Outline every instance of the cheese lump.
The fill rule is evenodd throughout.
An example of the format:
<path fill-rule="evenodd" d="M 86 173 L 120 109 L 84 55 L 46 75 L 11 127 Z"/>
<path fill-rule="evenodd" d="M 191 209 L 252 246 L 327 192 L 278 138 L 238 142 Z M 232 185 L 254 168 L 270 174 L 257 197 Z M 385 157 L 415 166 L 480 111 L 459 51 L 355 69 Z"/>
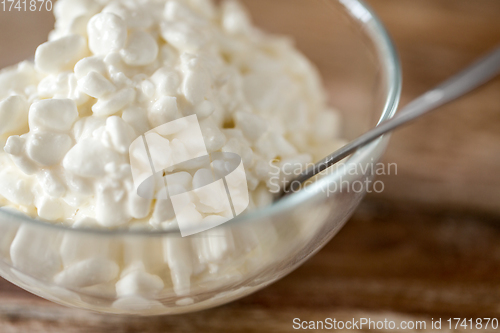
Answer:
<path fill-rule="evenodd" d="M 243 159 L 250 195 L 250 209 L 270 204 L 278 182 L 273 182 L 273 170 L 278 169 L 293 177 L 293 171 L 319 159 L 339 146 L 340 123 L 338 113 L 328 108 L 321 80 L 314 66 L 297 50 L 288 38 L 267 34 L 254 27 L 247 12 L 237 1 L 227 1 L 217 6 L 209 0 L 58 0 L 54 8 L 56 23 L 46 42 L 37 47 L 33 63 L 26 61 L 0 71 L 0 206 L 13 208 L 30 216 L 75 227 L 132 228 L 159 229 L 176 223 L 170 207 L 164 200 L 145 199 L 138 196 L 132 180 L 129 152 L 129 145 L 142 134 L 161 125 L 186 116 L 197 115 L 208 153 L 221 152 L 237 153 Z M 194 176 L 187 174 L 181 180 L 188 185 L 207 182 L 201 169 Z M 107 274 L 114 275 L 117 268 L 112 267 Z M 127 288 L 125 279 L 118 287 Z M 66 277 L 58 276 L 64 282 Z"/>

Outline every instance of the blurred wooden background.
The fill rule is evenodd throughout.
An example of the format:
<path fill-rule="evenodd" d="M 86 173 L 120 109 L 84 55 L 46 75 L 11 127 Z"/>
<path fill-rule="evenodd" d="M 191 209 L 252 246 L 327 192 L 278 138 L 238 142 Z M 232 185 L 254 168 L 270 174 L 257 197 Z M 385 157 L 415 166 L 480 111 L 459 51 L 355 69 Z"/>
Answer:
<path fill-rule="evenodd" d="M 403 129 L 394 135 L 385 159 L 398 164 L 398 176 L 381 178 L 386 183 L 386 191 L 380 196 L 391 201 L 418 203 L 443 208 L 473 212 L 479 211 L 496 215 L 500 215 L 500 78 L 486 86 Z M 369 2 L 377 11 L 394 39 L 401 56 L 404 77 L 401 106 L 466 66 L 477 57 L 500 44 L 500 0 L 469 1 L 465 0 L 373 0 Z"/>
<path fill-rule="evenodd" d="M 382 178 L 386 185 L 386 192 L 369 197 L 342 231 L 323 250 L 295 272 L 266 289 L 234 303 L 215 309 L 182 316 L 150 318 L 127 318 L 103 316 L 61 307 L 33 296 L 4 281 L 0 281 L 0 332 L 257 332 L 292 332 L 292 319 L 317 320 L 327 317 L 345 319 L 364 317 L 401 320 L 459 317 L 500 317 L 500 78 L 489 85 L 396 133 L 384 160 L 398 164 L 398 175 Z M 401 55 L 404 74 L 403 105 L 465 66 L 476 57 L 500 43 L 500 0 L 368 0 L 369 4 L 377 11 L 393 37 Z M 45 32 L 41 28 L 32 30 L 30 37 L 41 42 L 45 40 Z M 9 29 L 9 15 L 0 12 L 0 29 Z M 1 53 L 10 52 L 7 40 L 0 40 Z M 14 50 L 20 55 L 28 55 L 34 51 L 28 47 Z M 13 31 L 10 40 L 26 38 L 22 33 Z M 35 15 L 28 18 L 34 24 L 39 18 Z"/>

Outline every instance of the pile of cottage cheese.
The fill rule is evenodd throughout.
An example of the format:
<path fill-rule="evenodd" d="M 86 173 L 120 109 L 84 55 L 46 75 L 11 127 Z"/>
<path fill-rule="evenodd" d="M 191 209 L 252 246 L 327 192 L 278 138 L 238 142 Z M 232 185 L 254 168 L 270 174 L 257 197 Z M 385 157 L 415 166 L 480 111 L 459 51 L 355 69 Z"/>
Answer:
<path fill-rule="evenodd" d="M 129 146 L 137 137 L 156 127 L 188 115 L 197 115 L 208 153 L 231 152 L 241 156 L 246 172 L 250 194 L 250 208 L 268 205 L 272 199 L 274 169 L 284 169 L 290 175 L 297 169 L 322 157 L 339 145 L 339 115 L 326 107 L 326 100 L 319 75 L 307 59 L 296 50 L 289 39 L 266 34 L 254 27 L 246 11 L 237 1 L 227 1 L 218 6 L 207 0 L 58 0 L 55 6 L 56 24 L 47 41 L 37 48 L 33 63 L 26 61 L 0 72 L 0 205 L 14 208 L 34 217 L 75 226 L 162 228 L 163 223 L 175 220 L 163 201 L 140 198 L 133 184 L 129 156 Z"/>
<path fill-rule="evenodd" d="M 0 206 L 38 218 L 76 227 L 163 229 L 177 222 L 167 201 L 140 197 L 134 185 L 129 155 L 129 146 L 144 133 L 180 118 L 196 115 L 208 153 L 224 152 L 238 154 L 243 162 L 250 195 L 250 209 L 267 205 L 281 184 L 276 178 L 292 176 L 306 165 L 334 150 L 341 144 L 338 113 L 326 107 L 326 100 L 319 76 L 314 68 L 287 38 L 268 35 L 254 27 L 245 9 L 236 1 L 225 1 L 218 7 L 208 0 L 59 0 L 55 5 L 56 25 L 47 42 L 37 48 L 33 63 L 26 61 L 0 72 Z M 15 269 L 13 280 L 41 291 L 48 288 L 37 281 L 50 282 L 52 286 L 46 297 L 57 294 L 58 300 L 81 305 L 80 295 L 95 295 L 113 300 L 112 307 L 121 311 L 166 312 L 158 299 L 162 295 L 179 297 L 175 304 L 187 306 L 195 301 L 187 296 L 195 290 L 205 290 L 244 280 L 279 253 L 279 236 L 271 221 L 207 231 L 203 237 L 127 238 L 121 243 L 111 238 L 69 232 L 63 236 L 28 225 L 12 228 L 0 225 L 0 256 L 9 259 Z M 202 171 L 183 175 L 184 187 L 208 182 Z M 186 142 L 180 140 L 175 146 L 181 149 Z"/>

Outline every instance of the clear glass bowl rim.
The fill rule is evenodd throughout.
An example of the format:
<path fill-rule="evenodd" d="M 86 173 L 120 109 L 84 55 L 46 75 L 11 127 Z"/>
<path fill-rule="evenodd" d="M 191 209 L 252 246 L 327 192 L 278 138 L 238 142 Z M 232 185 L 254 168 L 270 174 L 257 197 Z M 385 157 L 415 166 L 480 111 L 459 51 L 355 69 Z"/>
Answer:
<path fill-rule="evenodd" d="M 383 24 L 372 8 L 362 0 L 337 0 L 345 7 L 346 11 L 358 21 L 365 29 L 371 33 L 371 38 L 382 62 L 381 64 L 388 82 L 388 90 L 383 111 L 378 123 L 382 122 L 393 117 L 397 109 L 401 93 L 402 77 L 400 62 L 398 54 L 390 37 Z M 227 226 L 238 223 L 250 223 L 264 218 L 268 218 L 290 210 L 294 207 L 305 203 L 314 199 L 325 186 L 342 178 L 348 168 L 339 168 L 334 172 L 320 179 L 307 187 L 307 191 L 302 190 L 285 197 L 273 204 L 239 216 L 222 225 Z M 24 215 L 13 213 L 0 209 L 0 216 L 8 216 L 10 221 L 14 219 L 22 223 L 27 223 L 67 232 L 73 232 L 106 236 L 126 235 L 131 236 L 136 235 L 156 237 L 176 234 L 180 236 L 179 230 L 139 230 L 119 229 L 115 230 L 91 228 L 73 228 L 69 226 L 47 222 L 30 218 Z M 363 160 L 363 156 L 371 156 L 385 141 L 387 135 L 361 148 L 348 159 L 348 163 L 359 163 Z"/>

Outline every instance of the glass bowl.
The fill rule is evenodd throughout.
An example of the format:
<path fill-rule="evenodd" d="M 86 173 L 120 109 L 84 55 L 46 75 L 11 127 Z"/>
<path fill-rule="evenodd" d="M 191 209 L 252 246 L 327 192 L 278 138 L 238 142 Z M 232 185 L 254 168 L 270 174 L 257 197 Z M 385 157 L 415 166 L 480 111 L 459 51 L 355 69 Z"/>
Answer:
<path fill-rule="evenodd" d="M 223 304 L 257 291 L 291 272 L 319 250 L 338 232 L 354 211 L 367 191 L 366 182 L 372 179 L 375 165 L 382 156 L 388 140 L 386 136 L 357 151 L 340 167 L 334 168 L 304 189 L 270 206 L 244 214 L 221 226 L 203 233 L 184 238 L 176 231 L 149 232 L 145 231 L 114 231 L 70 228 L 28 218 L 10 210 L 0 209 L 0 273 L 2 277 L 30 292 L 60 304 L 106 313 L 144 315 L 176 314 L 200 310 Z M 318 67 L 328 93 L 330 104 L 343 114 L 343 137 L 351 139 L 393 115 L 399 100 L 401 84 L 399 61 L 390 39 L 380 21 L 367 5 L 357 0 L 248 0 L 242 2 L 247 6 L 256 25 L 269 32 L 291 36 L 300 50 Z M 189 254 L 195 247 L 200 255 L 195 262 Z M 73 263 L 69 268 L 63 268 L 67 262 Z M 4 30 L 0 34 L 5 34 L 16 29 Z"/>

